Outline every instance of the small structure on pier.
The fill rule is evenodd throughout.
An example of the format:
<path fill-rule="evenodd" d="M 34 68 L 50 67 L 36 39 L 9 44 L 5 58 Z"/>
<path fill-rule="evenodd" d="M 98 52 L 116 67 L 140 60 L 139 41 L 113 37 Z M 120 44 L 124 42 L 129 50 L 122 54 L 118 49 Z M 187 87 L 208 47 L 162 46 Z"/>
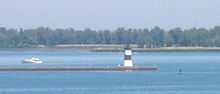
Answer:
<path fill-rule="evenodd" d="M 132 59 L 132 50 L 128 45 L 126 48 L 125 46 L 124 53 L 124 60 L 123 67 L 133 67 L 134 65 Z"/>

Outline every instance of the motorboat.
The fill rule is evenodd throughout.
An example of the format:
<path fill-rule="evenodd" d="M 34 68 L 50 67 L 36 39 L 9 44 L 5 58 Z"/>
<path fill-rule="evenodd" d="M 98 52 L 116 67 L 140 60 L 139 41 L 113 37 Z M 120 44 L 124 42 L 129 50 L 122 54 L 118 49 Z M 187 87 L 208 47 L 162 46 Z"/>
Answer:
<path fill-rule="evenodd" d="M 32 63 L 39 64 L 44 62 L 42 61 L 38 58 L 33 57 L 31 58 L 25 59 L 24 58 L 23 63 Z"/>

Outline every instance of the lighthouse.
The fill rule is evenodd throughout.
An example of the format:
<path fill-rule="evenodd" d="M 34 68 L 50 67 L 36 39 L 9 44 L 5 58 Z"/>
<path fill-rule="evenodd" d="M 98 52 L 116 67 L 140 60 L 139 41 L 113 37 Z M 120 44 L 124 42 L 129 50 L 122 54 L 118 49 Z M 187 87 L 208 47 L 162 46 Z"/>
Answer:
<path fill-rule="evenodd" d="M 123 66 L 126 67 L 133 67 L 134 65 L 131 57 L 132 55 L 132 50 L 128 45 L 124 50 L 124 61 Z"/>

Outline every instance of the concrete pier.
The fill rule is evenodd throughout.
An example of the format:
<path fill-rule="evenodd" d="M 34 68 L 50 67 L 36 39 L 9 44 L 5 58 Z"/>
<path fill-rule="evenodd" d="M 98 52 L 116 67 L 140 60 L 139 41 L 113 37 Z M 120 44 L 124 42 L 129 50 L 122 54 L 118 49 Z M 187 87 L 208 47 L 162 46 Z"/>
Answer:
<path fill-rule="evenodd" d="M 134 67 L 136 66 L 132 67 L 123 67 L 119 66 L 117 67 L 111 66 L 113 67 L 109 66 L 99 66 L 83 67 L 76 67 L 78 66 L 72 67 L 58 67 L 50 66 L 52 67 L 47 66 L 49 67 L 0 67 L 0 71 L 154 71 L 158 69 L 157 66 L 150 66 Z"/>

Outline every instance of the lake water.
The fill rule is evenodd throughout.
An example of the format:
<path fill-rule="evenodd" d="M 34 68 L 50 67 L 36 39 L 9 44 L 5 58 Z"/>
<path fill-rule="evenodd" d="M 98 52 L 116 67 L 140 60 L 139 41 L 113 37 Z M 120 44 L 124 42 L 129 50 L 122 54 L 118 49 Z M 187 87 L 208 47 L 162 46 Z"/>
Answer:
<path fill-rule="evenodd" d="M 142 53 L 134 53 L 133 58 L 136 65 L 141 65 L 146 64 L 155 65 L 159 66 L 159 71 L 129 72 L 59 72 L 0 72 L 0 94 L 220 94 L 220 52 L 144 52 Z M 13 66 L 17 67 L 22 66 L 76 66 L 86 65 L 90 66 L 105 65 L 112 65 L 112 66 L 120 64 L 123 62 L 123 53 L 117 52 L 94 52 L 82 51 L 74 49 L 64 49 L 60 50 L 55 49 L 45 50 L 0 50 L 0 67 Z M 42 59 L 45 63 L 36 65 L 32 64 L 22 64 L 21 61 L 26 58 L 32 57 L 33 56 L 38 57 Z M 182 72 L 180 75 L 177 71 L 182 68 Z"/>

